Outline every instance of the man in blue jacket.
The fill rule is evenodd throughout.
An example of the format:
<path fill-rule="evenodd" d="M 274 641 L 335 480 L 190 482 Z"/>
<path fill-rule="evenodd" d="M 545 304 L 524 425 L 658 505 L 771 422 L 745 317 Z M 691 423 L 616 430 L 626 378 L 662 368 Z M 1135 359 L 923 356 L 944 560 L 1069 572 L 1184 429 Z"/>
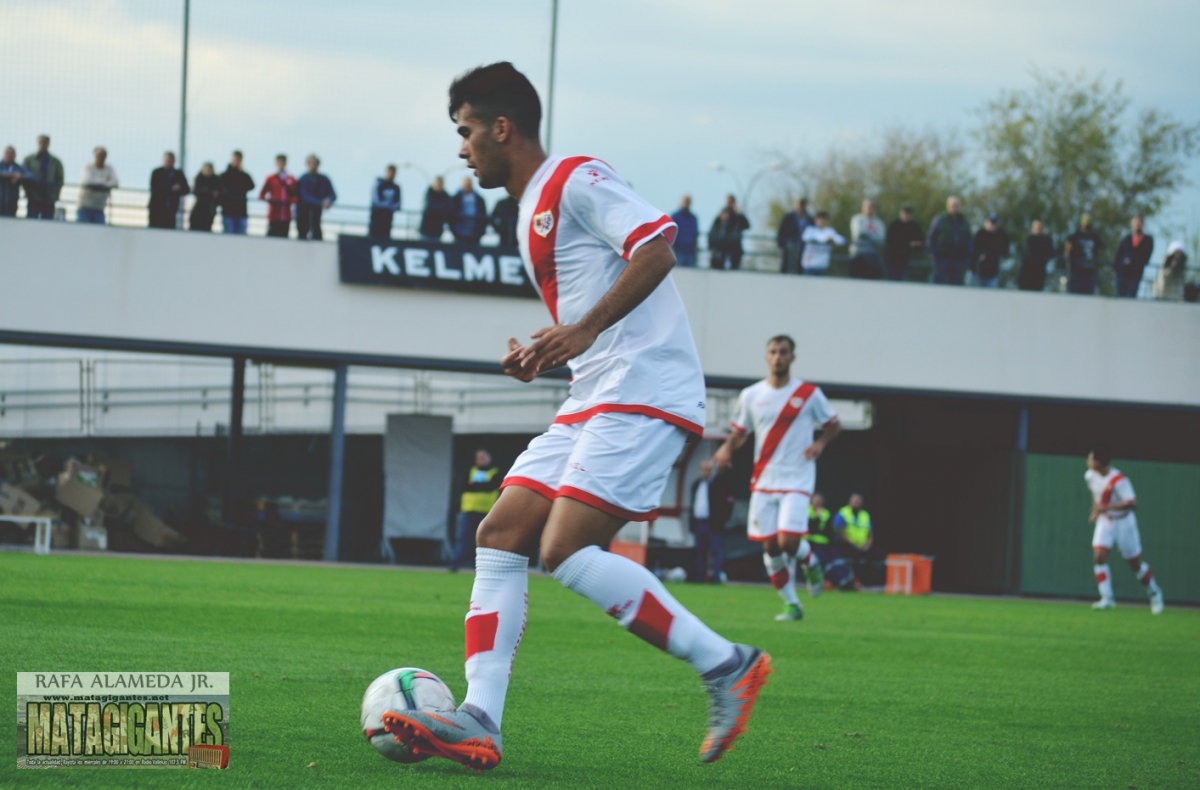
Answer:
<path fill-rule="evenodd" d="M 329 178 L 319 172 L 320 160 L 315 154 L 310 154 L 306 161 L 308 171 L 298 181 L 297 227 L 299 240 L 322 240 L 321 218 L 322 212 L 330 207 L 336 200 L 336 194 Z"/>
<path fill-rule="evenodd" d="M 371 194 L 371 207 L 369 231 L 369 236 L 377 238 L 390 239 L 394 214 L 401 208 L 401 189 L 395 180 L 397 169 L 395 165 L 388 165 L 383 177 L 377 178 Z"/>
<path fill-rule="evenodd" d="M 696 256 L 699 233 L 698 219 L 695 214 L 690 211 L 691 199 L 690 195 L 684 195 L 681 200 L 680 208 L 670 216 L 677 226 L 677 232 L 672 246 L 675 254 L 677 265 L 681 267 L 695 268 L 697 264 Z"/>
<path fill-rule="evenodd" d="M 473 183 L 470 177 L 463 179 L 461 191 L 453 197 L 453 218 L 451 228 L 456 240 L 462 243 L 477 244 L 488 226 L 489 218 L 485 202 L 473 189 Z"/>

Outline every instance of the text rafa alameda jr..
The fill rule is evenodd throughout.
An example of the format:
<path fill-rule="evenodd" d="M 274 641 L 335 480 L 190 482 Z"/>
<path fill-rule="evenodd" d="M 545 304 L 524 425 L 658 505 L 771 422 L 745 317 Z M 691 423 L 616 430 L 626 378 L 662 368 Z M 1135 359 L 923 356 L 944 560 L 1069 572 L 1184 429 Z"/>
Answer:
<path fill-rule="evenodd" d="M 185 755 L 192 744 L 220 745 L 223 741 L 220 724 L 225 714 L 220 704 L 213 702 L 162 703 L 154 702 L 110 702 L 102 704 L 98 702 L 29 702 L 27 706 L 27 755 Z"/>

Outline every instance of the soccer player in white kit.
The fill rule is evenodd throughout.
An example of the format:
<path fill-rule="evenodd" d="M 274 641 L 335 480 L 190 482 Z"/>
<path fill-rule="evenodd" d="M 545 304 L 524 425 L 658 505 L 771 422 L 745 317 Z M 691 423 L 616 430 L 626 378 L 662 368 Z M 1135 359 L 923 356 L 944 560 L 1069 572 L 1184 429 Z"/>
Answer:
<path fill-rule="evenodd" d="M 791 376 L 790 368 L 795 359 L 795 341 L 785 334 L 769 339 L 767 346 L 768 377 L 743 390 L 739 396 L 730 435 L 714 455 L 714 460 L 722 469 L 732 465 L 732 454 L 744 444 L 752 432 L 755 436 L 755 463 L 752 476 L 748 537 L 764 545 L 764 564 L 772 584 L 784 600 L 784 610 L 776 620 L 801 620 L 804 614 L 795 589 L 796 561 L 802 560 L 813 597 L 820 594 L 822 579 L 820 565 L 805 539 L 808 532 L 809 502 L 816 484 L 816 460 L 841 430 L 839 419 L 819 387 Z M 814 441 L 814 428 L 822 428 L 822 435 Z"/>
<path fill-rule="evenodd" d="M 1130 480 L 1111 464 L 1110 454 L 1105 447 L 1098 446 L 1088 454 L 1085 481 L 1094 498 L 1089 520 L 1096 525 L 1092 541 L 1095 563 L 1094 571 L 1101 598 L 1092 606 L 1097 609 L 1109 609 L 1115 607 L 1108 555 L 1115 545 L 1147 591 L 1153 614 L 1160 614 L 1164 606 L 1162 591 L 1155 580 L 1149 566 L 1142 558 L 1142 548 L 1134 510 L 1137 506 L 1136 496 Z"/>
<path fill-rule="evenodd" d="M 672 467 L 690 434 L 703 433 L 706 389 L 682 300 L 672 280 L 674 222 L 637 196 L 607 164 L 590 157 L 548 157 L 539 143 L 540 101 L 528 79 L 507 62 L 468 71 L 451 85 L 449 111 L 463 142 L 459 154 L 475 171 L 482 188 L 503 187 L 520 202 L 519 246 L 526 266 L 555 324 L 535 333 L 527 346 L 510 337 L 501 365 L 507 374 L 523 381 L 566 363 L 572 371 L 570 393 L 549 431 L 534 439 L 504 479 L 500 498 L 478 529 L 475 579 L 465 623 L 467 695 L 456 711 L 392 711 L 383 716 L 386 728 L 418 753 L 444 757 L 478 770 L 494 768 L 501 758 L 500 728 L 509 679 L 526 621 L 529 560 L 539 549 L 543 563 L 563 585 L 587 598 L 637 636 L 689 664 L 699 673 L 709 694 L 709 727 L 700 751 L 705 763 L 719 759 L 743 732 L 757 696 L 771 670 L 769 656 L 756 648 L 730 643 L 681 606 L 652 573 L 632 561 L 604 550 L 626 521 L 653 519 Z"/>

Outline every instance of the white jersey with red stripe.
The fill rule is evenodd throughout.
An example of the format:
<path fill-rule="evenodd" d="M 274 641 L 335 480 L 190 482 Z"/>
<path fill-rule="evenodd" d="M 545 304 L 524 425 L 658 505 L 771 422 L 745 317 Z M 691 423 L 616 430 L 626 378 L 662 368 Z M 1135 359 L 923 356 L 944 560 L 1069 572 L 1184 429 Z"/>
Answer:
<path fill-rule="evenodd" d="M 534 175 L 520 200 L 519 244 L 526 269 L 557 324 L 576 324 L 608 293 L 637 249 L 659 235 L 673 241 L 676 223 L 637 195 L 607 164 L 593 158 L 581 157 L 549 157 Z M 637 413 L 659 418 L 695 433 L 702 433 L 705 422 L 705 386 L 700 361 L 681 296 L 669 275 L 647 298 L 613 326 L 601 333 L 591 348 L 567 363 L 573 375 L 568 399 L 559 410 L 555 423 L 577 423 L 603 412 Z"/>
<path fill-rule="evenodd" d="M 1135 501 L 1136 497 L 1131 483 L 1127 477 L 1114 467 L 1110 467 L 1107 474 L 1102 474 L 1097 471 L 1089 469 L 1084 476 L 1096 504 L 1108 505 L 1117 502 L 1123 503 Z M 1129 509 L 1123 508 L 1107 512 L 1107 516 L 1114 519 L 1121 518 L 1130 513 Z"/>
<path fill-rule="evenodd" d="M 753 432 L 755 436 L 755 465 L 751 483 L 752 490 L 767 493 L 802 493 L 811 495 L 816 482 L 816 463 L 805 458 L 804 451 L 812 443 L 815 428 L 838 422 L 838 416 L 819 387 L 794 378 L 781 388 L 772 387 L 767 379 L 743 389 L 738 398 L 732 429 L 739 432 Z"/>

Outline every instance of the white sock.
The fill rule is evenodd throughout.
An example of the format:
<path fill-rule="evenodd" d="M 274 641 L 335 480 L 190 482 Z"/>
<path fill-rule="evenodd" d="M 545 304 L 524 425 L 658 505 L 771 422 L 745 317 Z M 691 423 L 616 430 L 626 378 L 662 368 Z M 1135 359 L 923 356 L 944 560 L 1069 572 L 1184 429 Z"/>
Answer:
<path fill-rule="evenodd" d="M 796 581 L 797 577 L 796 572 L 798 555 L 789 555 L 785 552 L 783 556 L 785 560 L 788 576 L 788 585 L 790 588 L 792 596 L 796 596 Z"/>
<path fill-rule="evenodd" d="M 1154 579 L 1149 565 L 1143 560 L 1137 573 L 1137 576 L 1140 582 L 1146 587 L 1148 594 L 1153 595 L 1160 594 L 1161 590 Z"/>
<path fill-rule="evenodd" d="M 567 588 L 590 600 L 620 622 L 621 626 L 653 645 L 687 662 L 701 675 L 714 671 L 736 656 L 732 643 L 715 633 L 682 606 L 649 570 L 626 558 L 591 546 L 575 552 L 554 571 L 554 577 Z"/>
<path fill-rule="evenodd" d="M 792 581 L 793 573 L 789 570 L 786 557 L 782 554 L 774 556 L 764 553 L 764 565 L 773 586 L 781 596 L 785 603 L 798 605 L 799 601 Z"/>
<path fill-rule="evenodd" d="M 1094 566 L 1095 577 L 1097 582 L 1101 598 L 1105 600 L 1113 600 L 1113 590 L 1110 571 L 1107 564 L 1099 565 Z"/>
<path fill-rule="evenodd" d="M 485 712 L 499 728 L 515 655 L 526 625 L 528 606 L 528 558 L 522 555 L 488 548 L 477 548 L 476 553 L 476 570 L 469 609 L 465 622 L 466 662 L 465 667 L 468 689 L 462 705 L 471 704 Z"/>

